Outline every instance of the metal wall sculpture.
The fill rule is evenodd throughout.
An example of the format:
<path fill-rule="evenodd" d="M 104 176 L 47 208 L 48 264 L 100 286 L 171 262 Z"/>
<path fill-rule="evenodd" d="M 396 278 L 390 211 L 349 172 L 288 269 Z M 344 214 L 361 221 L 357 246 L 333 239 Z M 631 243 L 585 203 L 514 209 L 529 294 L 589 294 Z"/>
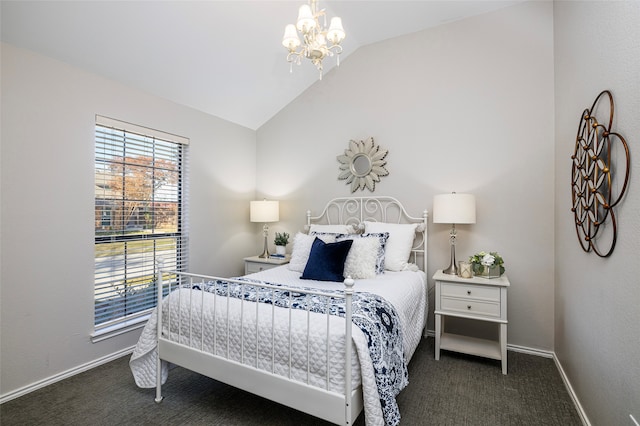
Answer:
<path fill-rule="evenodd" d="M 611 255 L 615 247 L 617 236 L 617 226 L 616 217 L 613 209 L 621 200 L 628 184 L 630 163 L 628 145 L 624 138 L 618 133 L 612 131 L 614 112 L 614 104 L 612 94 L 607 89 L 598 95 L 590 109 L 585 109 L 579 123 L 572 163 L 571 185 L 572 191 L 572 206 L 571 210 L 574 214 L 576 230 L 581 247 L 586 252 L 594 251 L 599 257 L 607 257 Z M 607 110 L 606 99 L 608 98 L 609 119 L 608 124 L 601 124 L 595 117 L 596 111 Z M 607 239 L 599 247 L 595 240 Z M 625 172 L 614 175 L 614 168 Z M 624 176 L 623 180 L 618 178 Z"/>

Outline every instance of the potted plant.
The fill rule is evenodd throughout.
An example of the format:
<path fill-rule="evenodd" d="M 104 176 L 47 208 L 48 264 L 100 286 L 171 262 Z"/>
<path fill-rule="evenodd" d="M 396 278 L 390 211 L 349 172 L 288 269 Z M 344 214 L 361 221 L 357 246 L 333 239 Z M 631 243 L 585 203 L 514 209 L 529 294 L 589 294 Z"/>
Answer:
<path fill-rule="evenodd" d="M 276 231 L 275 236 L 274 243 L 276 246 L 276 254 L 284 256 L 286 252 L 286 245 L 288 244 L 289 240 L 289 234 L 285 232 L 280 233 Z"/>
<path fill-rule="evenodd" d="M 503 258 L 496 252 L 486 252 L 482 251 L 469 257 L 469 261 L 472 265 L 474 275 L 486 278 L 496 278 L 502 275 L 505 271 Z"/>

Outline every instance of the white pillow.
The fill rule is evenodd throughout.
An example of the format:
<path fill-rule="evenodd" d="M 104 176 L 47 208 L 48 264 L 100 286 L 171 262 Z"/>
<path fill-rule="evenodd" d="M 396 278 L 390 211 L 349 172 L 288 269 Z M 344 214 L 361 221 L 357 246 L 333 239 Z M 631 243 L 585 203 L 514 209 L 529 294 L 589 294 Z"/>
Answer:
<path fill-rule="evenodd" d="M 316 233 L 323 233 L 344 234 L 355 233 L 355 228 L 351 225 L 331 225 L 313 224 L 310 225 L 309 234 Z"/>
<path fill-rule="evenodd" d="M 290 261 L 288 265 L 288 269 L 299 272 L 303 272 L 308 260 L 312 245 L 316 237 L 318 237 L 326 243 L 330 243 L 335 242 L 335 235 L 309 235 L 299 232 L 294 236 L 293 243 L 293 247 Z"/>
<path fill-rule="evenodd" d="M 345 236 L 336 240 L 341 241 L 352 239 L 353 242 L 345 261 L 343 274 L 345 278 L 349 276 L 354 279 L 376 278 L 376 265 L 380 243 L 379 238 L 375 237 Z"/>
<path fill-rule="evenodd" d="M 385 267 L 384 269 L 385 249 L 389 234 L 385 232 L 386 233 L 362 234 L 356 234 L 336 235 L 336 241 L 341 241 L 345 239 L 370 238 L 378 239 L 379 243 L 377 245 L 378 249 L 376 259 L 376 263 L 375 268 L 376 274 L 380 274 L 384 273 Z"/>
<path fill-rule="evenodd" d="M 365 221 L 365 233 L 380 233 L 389 232 L 389 237 L 385 249 L 385 269 L 392 271 L 401 271 L 409 268 L 408 261 L 414 241 L 417 224 L 402 224 L 375 222 L 371 222 Z"/>

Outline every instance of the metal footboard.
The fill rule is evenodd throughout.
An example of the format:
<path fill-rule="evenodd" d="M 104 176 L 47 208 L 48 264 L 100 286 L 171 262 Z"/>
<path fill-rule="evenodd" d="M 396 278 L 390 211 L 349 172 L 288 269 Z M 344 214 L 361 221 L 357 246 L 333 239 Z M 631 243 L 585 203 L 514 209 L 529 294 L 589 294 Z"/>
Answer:
<path fill-rule="evenodd" d="M 158 346 L 156 402 L 162 401 L 161 382 L 161 360 L 167 361 L 236 387 L 337 424 L 351 425 L 362 409 L 362 385 L 353 391 L 352 368 L 353 354 L 352 331 L 352 298 L 354 281 L 349 278 L 344 281 L 344 293 L 337 294 L 244 280 L 231 279 L 165 270 L 161 266 L 158 270 L 157 314 L 158 325 L 157 334 Z M 344 299 L 344 390 L 331 389 L 330 341 L 332 320 L 335 328 L 336 316 L 331 314 L 331 303 L 338 299 Z M 317 334 L 312 333 L 312 316 L 316 332 L 319 327 L 318 315 L 324 315 L 326 342 L 322 342 L 326 352 L 324 356 L 325 385 L 319 385 L 317 375 L 311 380 L 311 353 L 318 347 Z M 288 374 L 283 374 L 276 367 L 279 345 L 276 335 L 276 328 L 281 332 L 284 321 L 288 338 Z M 309 302 L 304 310 L 292 307 L 294 294 L 312 297 L 325 302 L 324 313 L 312 312 Z M 300 380 L 299 368 L 294 370 L 294 351 L 306 352 L 306 380 Z M 262 320 L 269 315 L 270 310 L 270 356 L 261 351 L 260 336 L 269 325 Z M 276 292 L 288 293 L 287 307 L 276 306 Z M 219 281 L 226 283 L 226 294 L 216 287 L 209 293 L 204 288 Z M 237 326 L 240 330 L 240 347 L 233 346 L 230 341 L 231 334 L 236 331 Z M 260 294 L 268 300 L 257 303 L 243 296 L 249 291 L 254 291 L 257 300 Z M 232 286 L 239 286 L 241 298 L 230 294 Z M 205 333 L 213 333 L 211 345 L 206 341 Z M 306 338 L 299 339 L 300 328 L 306 329 Z M 213 316 L 213 325 L 204 320 L 208 316 Z M 171 308 L 175 303 L 178 307 L 177 313 Z M 196 286 L 201 291 L 193 291 Z"/>

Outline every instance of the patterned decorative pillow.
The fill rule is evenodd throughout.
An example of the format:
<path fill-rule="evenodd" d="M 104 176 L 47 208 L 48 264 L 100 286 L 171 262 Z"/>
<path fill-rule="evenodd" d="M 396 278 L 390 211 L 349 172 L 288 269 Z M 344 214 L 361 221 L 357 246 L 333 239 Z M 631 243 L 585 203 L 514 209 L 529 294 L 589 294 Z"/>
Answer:
<path fill-rule="evenodd" d="M 344 277 L 345 262 L 353 242 L 353 240 L 347 240 L 331 243 L 327 243 L 316 237 L 312 244 L 308 260 L 300 279 L 308 279 L 312 280 L 342 282 Z"/>
<path fill-rule="evenodd" d="M 350 234 L 356 232 L 354 226 L 350 225 L 335 225 L 315 224 L 310 225 L 309 234 L 317 233 L 326 234 Z"/>
<path fill-rule="evenodd" d="M 393 223 L 371 222 L 365 221 L 365 233 L 382 233 L 387 232 L 389 235 L 385 251 L 385 269 L 392 271 L 401 271 L 409 268 L 408 260 L 413 246 L 417 224 L 399 224 Z"/>
<path fill-rule="evenodd" d="M 309 235 L 299 232 L 294 236 L 293 243 L 293 247 L 290 261 L 288 265 L 288 269 L 299 272 L 303 272 L 307 263 L 310 253 L 312 245 L 316 237 L 315 235 Z M 318 235 L 321 240 L 328 243 L 335 242 L 335 235 Z"/>
<path fill-rule="evenodd" d="M 385 267 L 385 249 L 389 235 L 386 231 L 385 233 L 352 234 L 342 234 L 336 236 L 336 241 L 339 241 L 347 239 L 353 239 L 357 241 L 359 239 L 371 239 L 379 241 L 375 246 L 376 248 L 375 269 L 375 273 L 378 274 L 384 273 Z M 352 251 L 357 250 L 357 245 L 352 247 Z"/>

